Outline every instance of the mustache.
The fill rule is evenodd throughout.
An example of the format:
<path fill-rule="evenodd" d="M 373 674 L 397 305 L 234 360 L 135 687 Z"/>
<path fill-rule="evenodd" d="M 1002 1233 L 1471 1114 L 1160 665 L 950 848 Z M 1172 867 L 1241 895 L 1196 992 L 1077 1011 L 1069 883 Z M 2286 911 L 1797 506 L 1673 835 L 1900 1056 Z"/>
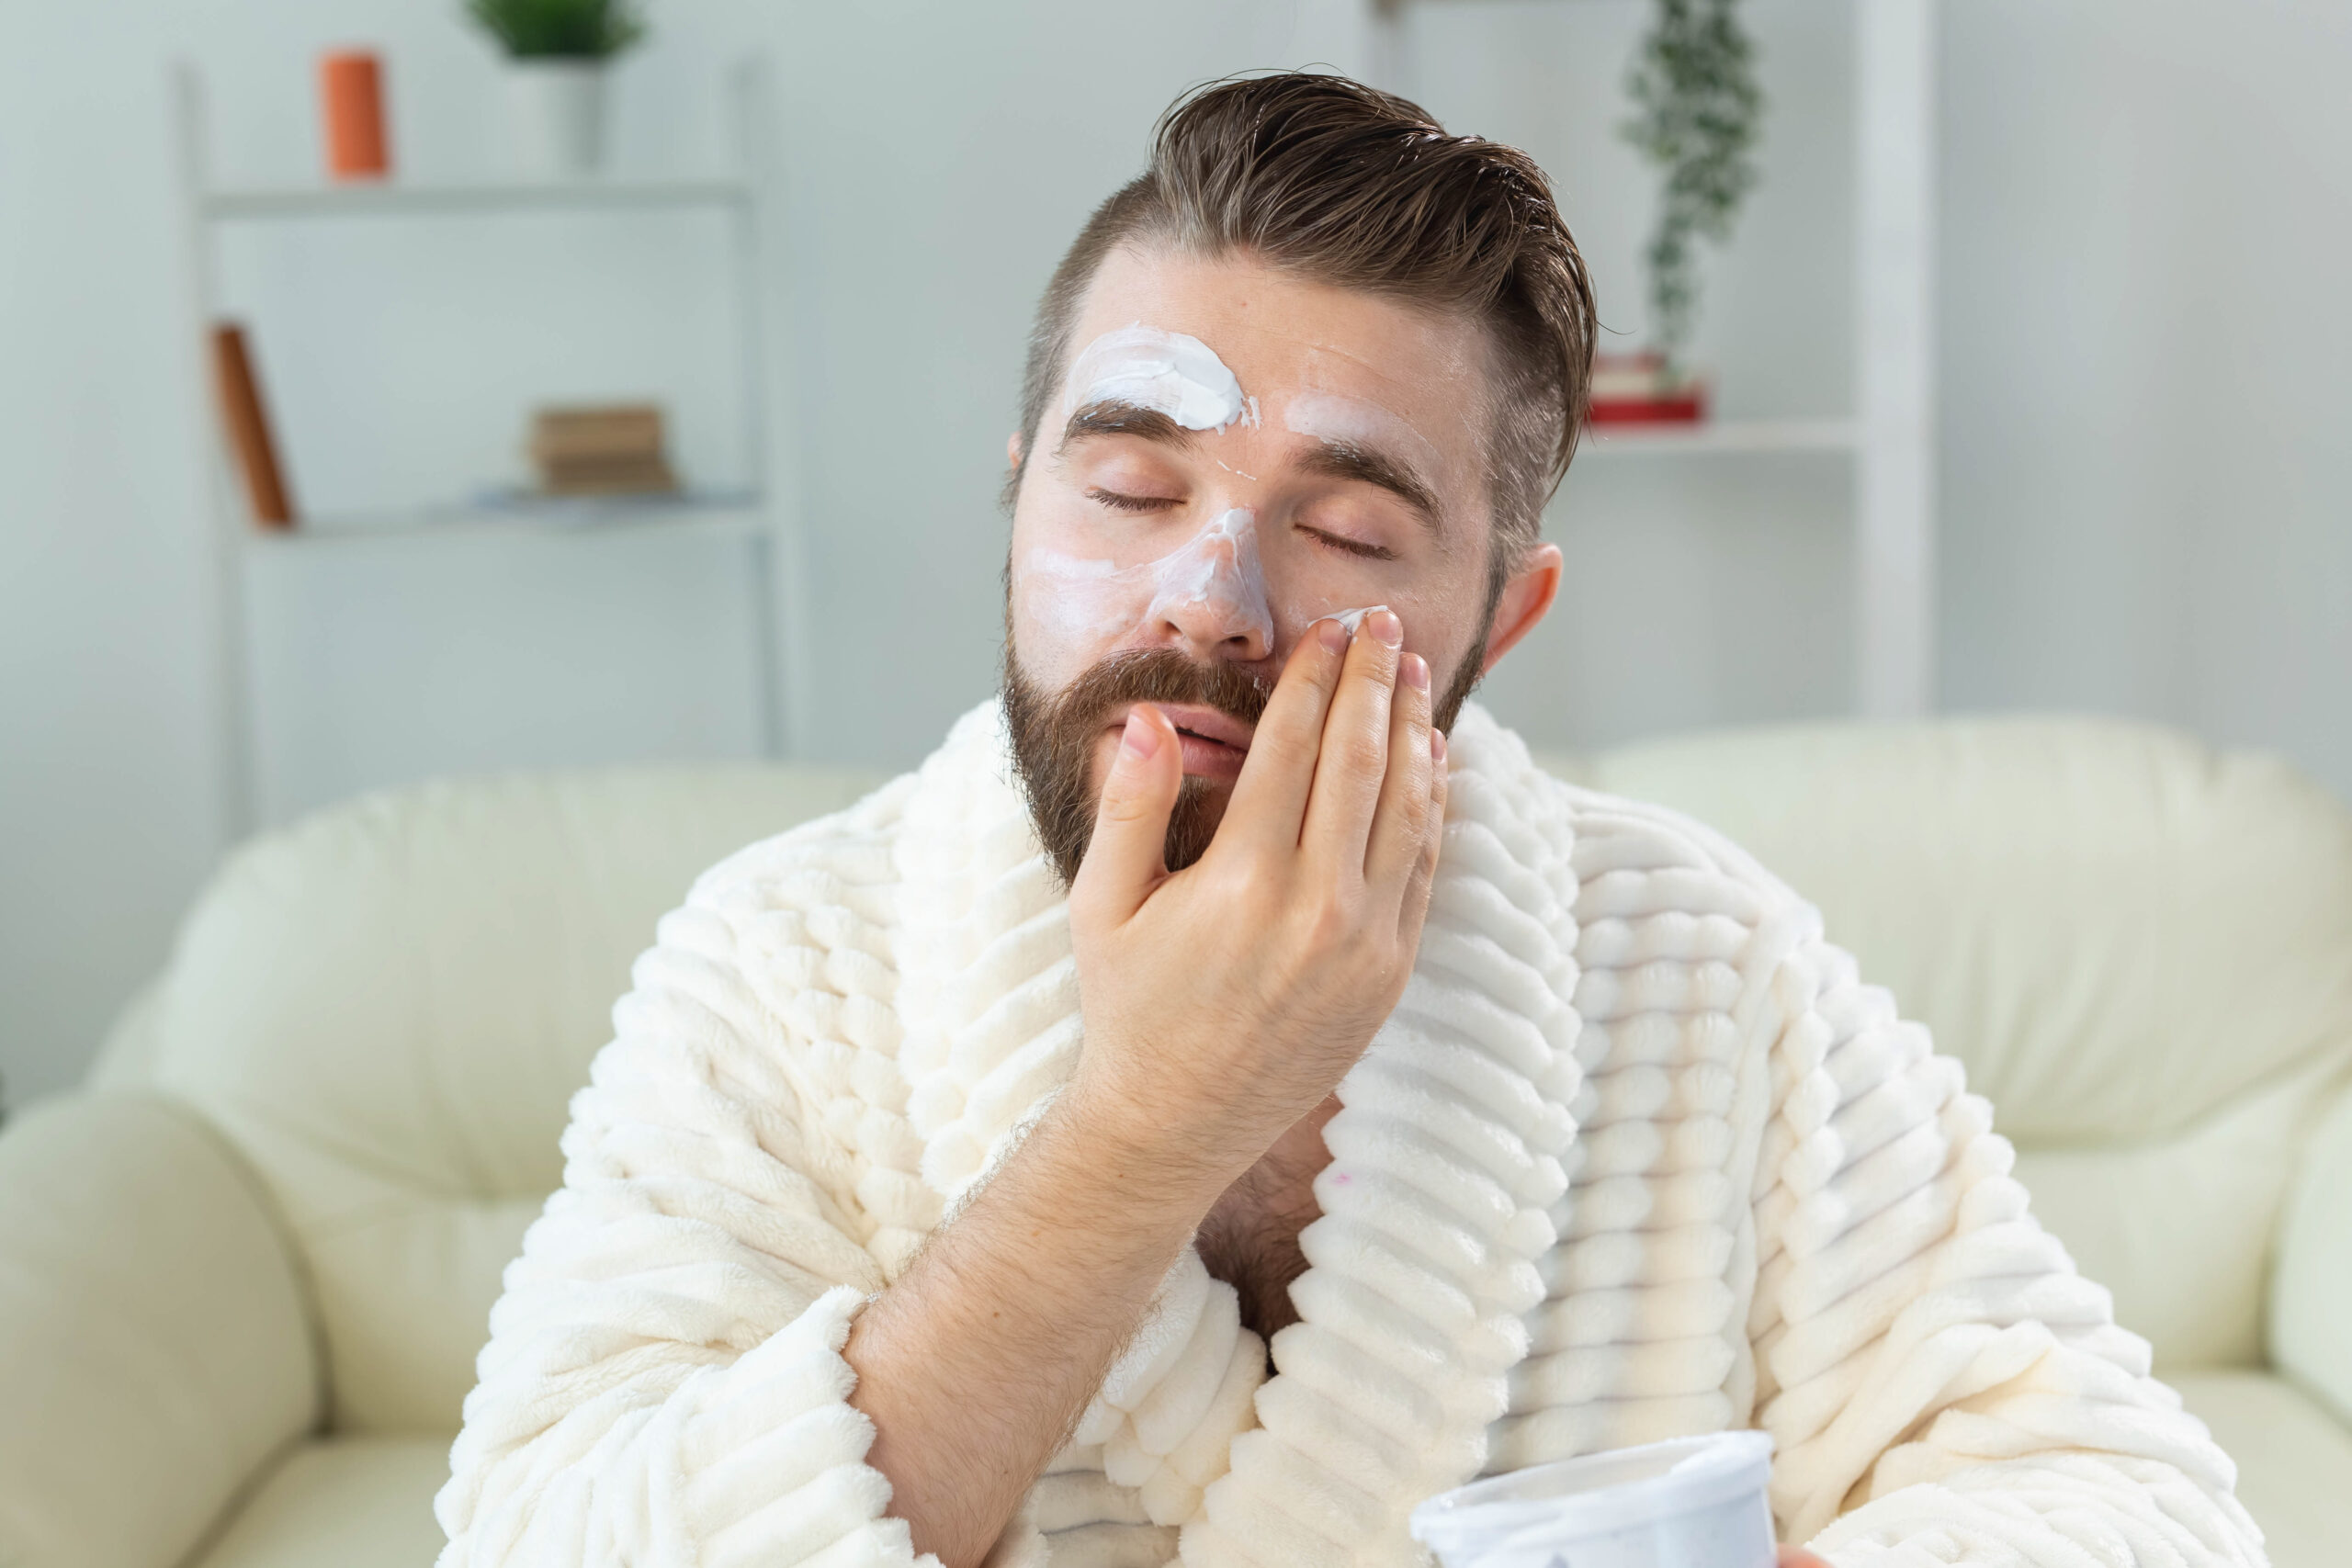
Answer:
<path fill-rule="evenodd" d="M 1093 730 L 1112 709 L 1129 703 L 1191 704 L 1207 706 L 1253 728 L 1262 716 L 1272 694 L 1272 687 L 1236 664 L 1224 661 L 1202 662 L 1169 648 L 1126 650 L 1105 659 L 1085 671 L 1054 701 L 1056 727 L 1066 732 Z"/>
<path fill-rule="evenodd" d="M 1129 703 L 1187 704 L 1208 707 L 1254 728 L 1267 707 L 1272 687 L 1230 662 L 1200 662 L 1170 648 L 1135 649 L 1113 655 L 1094 664 L 1058 693 L 1042 690 L 1022 673 L 1008 638 L 1001 689 L 1015 767 L 1041 841 L 1067 889 L 1074 880 L 1091 839 L 1097 803 L 1089 767 L 1110 711 Z M 1188 778 L 1182 786 L 1170 822 L 1164 852 L 1170 871 L 1191 865 L 1205 852 L 1221 815 L 1202 781 Z"/>

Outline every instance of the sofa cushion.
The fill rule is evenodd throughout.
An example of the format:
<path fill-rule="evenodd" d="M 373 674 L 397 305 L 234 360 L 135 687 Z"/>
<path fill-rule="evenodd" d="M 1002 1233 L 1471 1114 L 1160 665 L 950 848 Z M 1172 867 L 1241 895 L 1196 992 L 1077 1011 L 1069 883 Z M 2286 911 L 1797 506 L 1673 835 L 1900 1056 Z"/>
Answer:
<path fill-rule="evenodd" d="M 2150 1337 L 2165 1365 L 2254 1364 L 2263 1355 L 2263 1277 L 2295 1149 L 2352 1060 L 2352 813 L 2283 761 L 2264 755 L 2218 754 L 2188 736 L 2150 726 L 2103 720 L 2003 717 L 1896 727 L 1831 724 L 1718 733 L 1631 746 L 1559 766 L 1592 786 L 1679 807 L 1724 831 L 1823 909 L 1829 932 L 1969 1069 L 1971 1087 L 1993 1099 L 2041 1213 L 2089 1274 L 2113 1289 L 2122 1322 Z"/>
<path fill-rule="evenodd" d="M 2277 1365 L 2321 1400 L 2338 1419 L 2352 1424 L 2352 1093 L 2347 1093 L 2303 1149 L 2295 1192 L 2280 1235 L 2271 1316 L 2271 1349 Z"/>
<path fill-rule="evenodd" d="M 2352 1435 L 2292 1383 L 2268 1373 L 2210 1372 L 2180 1376 L 2176 1384 L 2190 1412 L 2204 1421 L 2219 1445 L 2237 1463 L 2237 1495 L 2265 1531 L 2272 1568 L 2340 1568 L 2352 1554 Z"/>
<path fill-rule="evenodd" d="M 178 1562 L 215 1522 L 223 1500 L 243 1478 L 303 1432 L 315 1418 L 319 1381 L 299 1270 L 252 1171 L 199 1117 L 152 1093 L 64 1096 L 38 1104 L 0 1136 L 0 1562 L 14 1568 L 144 1568 Z"/>
<path fill-rule="evenodd" d="M 2015 1173 L 2031 1193 L 2040 1221 L 2065 1242 L 2082 1270 L 2111 1291 L 2118 1319 L 2155 1345 L 2164 1368 L 2260 1365 L 2266 1359 L 2264 1334 L 2276 1216 L 2293 1178 L 2295 1150 L 2331 1084 L 2303 1072 L 2235 1098 L 2187 1128 L 2144 1141 L 2084 1145 L 2032 1145 L 2020 1149 Z"/>
<path fill-rule="evenodd" d="M 308 1263 L 327 1351 L 332 1430 L 454 1433 L 503 1269 L 561 1169 L 558 1140 L 591 1056 L 610 1036 L 609 1008 L 628 987 L 629 964 L 699 871 L 740 846 L 851 802 L 873 786 L 873 776 L 801 769 L 639 770 L 468 781 L 362 799 L 253 842 L 217 877 L 187 922 L 157 1009 L 151 1069 L 155 1083 L 209 1114 L 272 1186 Z"/>
<path fill-rule="evenodd" d="M 439 1438 L 359 1437 L 313 1441 L 299 1446 L 265 1474 L 210 1549 L 196 1558 L 193 1568 L 431 1568 L 447 1540 L 431 1510 L 434 1496 L 449 1475 L 448 1442 Z"/>

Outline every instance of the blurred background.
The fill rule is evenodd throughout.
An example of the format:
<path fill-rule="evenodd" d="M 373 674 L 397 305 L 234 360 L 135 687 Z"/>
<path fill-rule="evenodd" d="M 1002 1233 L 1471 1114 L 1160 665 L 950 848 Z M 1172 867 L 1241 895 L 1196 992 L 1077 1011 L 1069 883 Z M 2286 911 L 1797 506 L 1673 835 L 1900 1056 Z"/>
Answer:
<path fill-rule="evenodd" d="M 445 773 L 682 757 L 910 764 L 995 683 L 1004 523 L 995 502 L 1030 309 L 1090 207 L 1138 169 L 1152 119 L 1185 86 L 1240 69 L 1322 62 L 1408 93 L 1456 130 L 1519 142 L 1545 164 L 1592 267 L 1612 348 L 1648 342 L 1644 264 L 1658 178 L 1621 134 L 1647 0 L 1200 0 L 1183 6 L 1017 0 L 978 5 L 654 0 L 645 38 L 605 69 L 603 163 L 585 195 L 527 157 L 501 51 L 452 0 L 114 0 L 17 9 L 0 68 L 0 1066 L 12 1103 L 69 1086 L 231 842 L 352 792 Z M 2135 715 L 2285 752 L 2341 795 L 2352 795 L 2352 13 L 2335 0 L 1974 0 L 1943 6 L 1874 119 L 1859 0 L 1747 0 L 1761 109 L 1754 185 L 1727 244 L 1702 250 L 1703 302 L 1683 358 L 1710 380 L 1708 424 L 1591 442 L 1547 519 L 1569 562 L 1561 608 L 1487 689 L 1501 716 L 1548 747 L 1856 711 L 2052 709 Z M 546 502 L 551 406 L 654 406 L 668 499 Z M 1857 364 L 1917 379 L 1917 437 L 1891 459 L 1921 487 L 1891 566 L 1864 550 L 1858 480 L 1876 452 Z M 238 321 L 297 526 L 259 530 L 216 397 L 215 322 Z M 320 57 L 356 48 L 377 58 L 388 178 L 331 183 Z M 1859 324 L 1878 266 L 1918 296 L 1926 339 Z M 1878 157 L 1879 198 L 1919 220 L 1890 239 L 1865 232 L 1858 175 Z M 1868 630 L 1856 584 L 1885 581 L 1901 624 Z M 1903 667 L 1867 701 L 1886 648 Z"/>

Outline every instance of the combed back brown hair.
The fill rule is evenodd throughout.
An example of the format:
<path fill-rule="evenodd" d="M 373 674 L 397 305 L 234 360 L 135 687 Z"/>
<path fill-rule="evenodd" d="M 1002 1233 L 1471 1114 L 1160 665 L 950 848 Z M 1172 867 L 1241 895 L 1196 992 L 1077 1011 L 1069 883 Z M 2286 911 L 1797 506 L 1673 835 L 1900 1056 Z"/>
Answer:
<path fill-rule="evenodd" d="M 1187 94 L 1159 118 L 1148 169 L 1099 207 L 1059 264 L 1043 297 L 1031 338 L 1023 382 L 1022 421 L 1023 465 L 1063 375 L 1079 306 L 1104 258 L 1119 245 L 1169 245 L 1208 257 L 1242 254 L 1313 281 L 1371 291 L 1418 308 L 1454 313 L 1485 328 L 1495 370 L 1486 422 L 1485 469 L 1498 546 L 1490 558 L 1490 598 L 1540 532 L 1540 513 L 1566 470 L 1584 419 L 1596 327 L 1587 269 L 1537 164 L 1520 150 L 1476 137 L 1450 135 L 1417 105 L 1341 76 L 1291 72 L 1217 83 Z"/>

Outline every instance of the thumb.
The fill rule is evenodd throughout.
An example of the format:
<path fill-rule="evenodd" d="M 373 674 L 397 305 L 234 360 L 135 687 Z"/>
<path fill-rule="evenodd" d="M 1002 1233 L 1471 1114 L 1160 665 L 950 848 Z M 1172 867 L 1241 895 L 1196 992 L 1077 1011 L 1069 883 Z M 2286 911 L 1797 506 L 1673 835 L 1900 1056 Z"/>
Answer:
<path fill-rule="evenodd" d="M 1131 711 L 1101 794 L 1091 838 L 1071 893 L 1073 905 L 1083 905 L 1092 917 L 1119 924 L 1130 918 L 1166 874 L 1164 846 L 1168 825 L 1182 780 L 1182 745 L 1170 721 L 1156 706 L 1138 703 Z"/>

